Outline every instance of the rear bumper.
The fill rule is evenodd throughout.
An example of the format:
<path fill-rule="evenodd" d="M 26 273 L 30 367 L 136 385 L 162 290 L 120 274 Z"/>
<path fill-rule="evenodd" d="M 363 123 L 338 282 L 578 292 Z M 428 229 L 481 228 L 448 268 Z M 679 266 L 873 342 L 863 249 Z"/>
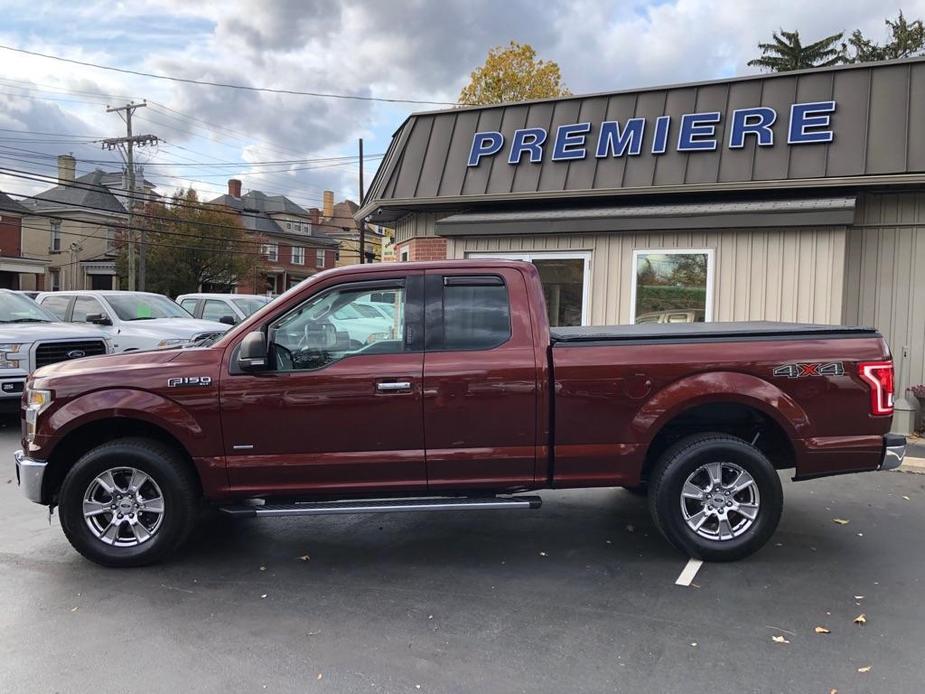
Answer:
<path fill-rule="evenodd" d="M 897 469 L 902 463 L 905 456 L 906 444 L 906 437 L 896 434 L 886 434 L 884 437 L 884 448 L 881 463 L 878 469 L 885 470 Z"/>
<path fill-rule="evenodd" d="M 27 458 L 23 451 L 19 450 L 14 453 L 17 482 L 26 498 L 36 503 L 42 503 L 42 492 L 44 473 L 48 462 Z"/>

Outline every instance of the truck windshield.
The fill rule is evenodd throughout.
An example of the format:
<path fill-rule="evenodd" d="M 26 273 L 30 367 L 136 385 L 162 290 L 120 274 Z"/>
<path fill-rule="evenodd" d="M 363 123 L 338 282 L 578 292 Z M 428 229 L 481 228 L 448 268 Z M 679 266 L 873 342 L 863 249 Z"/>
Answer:
<path fill-rule="evenodd" d="M 129 294 L 109 295 L 105 297 L 106 300 L 120 319 L 124 321 L 149 320 L 160 318 L 190 318 L 190 314 L 178 305 L 164 296 L 138 293 L 139 294 Z"/>
<path fill-rule="evenodd" d="M 54 322 L 58 319 L 43 309 L 32 300 L 17 294 L 6 292 L 0 292 L 0 323 Z"/>

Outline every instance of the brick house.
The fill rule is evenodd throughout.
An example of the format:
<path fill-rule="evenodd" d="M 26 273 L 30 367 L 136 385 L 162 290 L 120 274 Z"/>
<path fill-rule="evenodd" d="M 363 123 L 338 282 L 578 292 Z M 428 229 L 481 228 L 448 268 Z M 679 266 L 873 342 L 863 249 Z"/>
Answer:
<path fill-rule="evenodd" d="M 359 247 L 360 234 L 359 225 L 353 218 L 360 206 L 350 199 L 335 203 L 333 191 L 323 191 L 323 208 L 318 229 L 318 234 L 340 241 L 340 249 L 337 266 L 357 264 L 360 258 Z M 389 240 L 392 231 L 381 226 L 367 224 L 364 240 L 364 262 L 370 263 L 382 261 L 384 244 Z"/>
<path fill-rule="evenodd" d="M 23 217 L 29 214 L 26 208 L 0 192 L 0 288 L 13 289 L 43 289 L 47 262 L 38 258 L 23 257 Z"/>
<path fill-rule="evenodd" d="M 320 211 L 316 208 L 305 209 L 283 195 L 270 196 L 260 191 L 251 191 L 242 195 L 241 180 L 229 179 L 227 193 L 212 200 L 210 204 L 219 205 L 240 216 L 242 226 L 261 244 L 260 249 L 264 259 L 264 268 L 255 278 L 240 278 L 235 290 L 239 293 L 279 294 L 320 270 L 336 267 L 339 242 L 319 233 Z"/>

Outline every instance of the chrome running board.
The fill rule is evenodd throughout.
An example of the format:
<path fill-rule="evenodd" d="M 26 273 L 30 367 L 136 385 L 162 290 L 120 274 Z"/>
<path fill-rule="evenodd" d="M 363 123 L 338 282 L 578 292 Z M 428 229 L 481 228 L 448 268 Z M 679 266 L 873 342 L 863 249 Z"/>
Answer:
<path fill-rule="evenodd" d="M 537 496 L 511 497 L 437 498 L 421 498 L 341 501 L 307 502 L 284 504 L 267 504 L 256 506 L 245 505 L 221 506 L 219 511 L 237 517 L 265 517 L 300 516 L 342 514 L 404 512 L 449 511 L 523 509 L 533 509 L 541 507 L 542 499 Z"/>

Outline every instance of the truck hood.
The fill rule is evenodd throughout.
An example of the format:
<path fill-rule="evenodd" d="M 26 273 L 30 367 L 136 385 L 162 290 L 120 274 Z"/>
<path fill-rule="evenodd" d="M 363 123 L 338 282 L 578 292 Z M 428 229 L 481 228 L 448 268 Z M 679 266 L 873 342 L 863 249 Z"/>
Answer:
<path fill-rule="evenodd" d="M 29 343 L 44 340 L 90 339 L 107 337 L 103 331 L 91 325 L 83 325 L 58 322 L 46 322 L 44 323 L 0 323 L 0 343 Z"/>
<path fill-rule="evenodd" d="M 232 326 L 218 322 L 191 318 L 158 318 L 144 320 L 123 322 L 119 327 L 122 332 L 137 335 L 148 335 L 161 338 L 181 338 L 188 339 L 203 333 L 213 333 L 217 332 L 224 333 Z"/>
<path fill-rule="evenodd" d="M 36 378 L 52 378 L 76 376 L 92 378 L 106 374 L 120 375 L 128 383 L 130 379 L 129 372 L 159 366 L 170 363 L 182 354 L 185 350 L 173 349 L 144 351 L 87 357 L 59 362 L 38 369 L 35 373 Z"/>

